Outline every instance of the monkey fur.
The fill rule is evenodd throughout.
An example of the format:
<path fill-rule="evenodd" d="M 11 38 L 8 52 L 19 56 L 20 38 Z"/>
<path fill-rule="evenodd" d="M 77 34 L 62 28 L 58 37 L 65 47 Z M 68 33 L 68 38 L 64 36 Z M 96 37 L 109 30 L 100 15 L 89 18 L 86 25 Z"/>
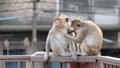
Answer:
<path fill-rule="evenodd" d="M 67 31 L 69 27 L 68 22 L 69 18 L 65 15 L 64 14 L 60 14 L 56 17 L 55 18 L 53 25 L 48 34 L 46 41 L 46 52 L 44 58 L 46 60 L 50 59 L 49 58 L 49 50 L 51 49 L 54 55 L 61 56 L 72 56 L 73 60 L 77 61 L 76 60 L 76 56 L 77 57 L 75 54 L 75 49 L 74 51 L 73 44 L 72 46 L 70 42 L 68 42 L 68 41 L 64 36 L 64 35 Z"/>
<path fill-rule="evenodd" d="M 80 18 L 76 18 L 78 19 L 74 19 L 72 22 L 71 27 L 75 30 L 76 34 L 76 36 L 75 37 L 71 36 L 68 34 L 67 33 L 63 36 L 66 36 L 64 37 L 72 41 L 79 43 L 79 47 L 80 51 L 79 50 L 80 55 L 86 55 L 91 56 L 96 55 L 100 55 L 100 51 L 102 47 L 102 42 L 103 44 L 102 40 L 103 38 L 103 34 L 100 28 L 95 24 L 93 23 L 95 22 L 89 21 L 84 21 Z"/>

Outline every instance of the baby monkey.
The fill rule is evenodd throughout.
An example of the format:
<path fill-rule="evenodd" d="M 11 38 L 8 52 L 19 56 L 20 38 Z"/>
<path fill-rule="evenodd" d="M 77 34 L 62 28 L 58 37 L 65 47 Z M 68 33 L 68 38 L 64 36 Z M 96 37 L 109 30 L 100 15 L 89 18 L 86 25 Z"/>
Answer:
<path fill-rule="evenodd" d="M 95 22 L 89 21 L 84 21 L 80 18 L 76 18 L 78 19 L 74 19 L 72 22 L 71 26 L 74 30 L 76 32 L 76 36 L 75 37 L 71 36 L 68 34 L 67 33 L 64 35 L 66 39 L 67 38 L 69 41 L 73 41 L 79 43 L 79 48 L 77 49 L 80 49 L 79 54 L 82 55 L 87 55 L 91 56 L 96 55 L 100 55 L 100 51 L 102 47 L 102 44 L 103 34 L 100 28 L 95 24 L 93 23 Z"/>

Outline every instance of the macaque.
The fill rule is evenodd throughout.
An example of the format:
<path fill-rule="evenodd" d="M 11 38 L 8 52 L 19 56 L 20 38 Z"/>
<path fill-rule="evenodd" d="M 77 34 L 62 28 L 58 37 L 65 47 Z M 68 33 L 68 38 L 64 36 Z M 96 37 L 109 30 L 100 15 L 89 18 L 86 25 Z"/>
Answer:
<path fill-rule="evenodd" d="M 71 36 L 68 34 L 67 33 L 64 35 L 66 39 L 67 38 L 69 41 L 73 41 L 80 44 L 79 46 L 80 52 L 79 51 L 80 55 L 84 55 L 93 56 L 98 55 L 99 56 L 100 55 L 100 51 L 102 47 L 102 44 L 103 34 L 100 28 L 95 24 L 91 21 L 84 21 L 80 18 L 76 18 L 78 19 L 74 19 L 71 24 L 71 27 L 75 30 L 76 34 L 76 36 L 75 37 Z"/>
<path fill-rule="evenodd" d="M 46 49 L 45 47 L 46 51 L 47 52 L 36 52 L 31 55 L 34 56 L 44 56 L 45 61 L 47 61 L 49 58 L 49 56 L 55 56 L 53 55 L 60 56 L 72 56 L 73 60 L 73 61 L 77 61 L 77 56 L 75 52 L 74 47 L 73 48 L 74 43 L 68 41 L 64 36 L 64 35 L 70 27 L 69 19 L 66 15 L 62 14 L 60 14 L 56 17 L 55 18 L 53 25 L 48 34 L 46 41 Z M 27 62 L 26 67 L 26 68 L 30 68 L 32 62 Z M 51 48 L 52 52 L 49 52 Z"/>
<path fill-rule="evenodd" d="M 72 45 L 74 48 L 76 55 L 80 55 L 80 53 L 79 50 L 80 52 L 79 45 L 80 47 L 79 43 L 72 41 L 68 40 L 71 45 L 72 43 Z M 74 29 L 72 28 L 71 28 L 67 30 L 67 34 L 68 34 L 74 37 L 76 36 L 76 33 Z"/>
<path fill-rule="evenodd" d="M 60 14 L 56 17 L 55 18 L 53 25 L 48 34 L 46 41 L 46 53 L 44 57 L 45 60 L 48 60 L 49 58 L 49 50 L 51 49 L 54 55 L 61 56 L 72 56 L 72 57 L 75 62 L 77 60 L 76 57 L 78 56 L 75 55 L 75 51 L 72 44 L 68 42 L 68 41 L 64 36 L 64 35 L 67 31 L 70 26 L 68 25 L 69 21 L 69 19 L 66 15 L 62 14 Z"/>

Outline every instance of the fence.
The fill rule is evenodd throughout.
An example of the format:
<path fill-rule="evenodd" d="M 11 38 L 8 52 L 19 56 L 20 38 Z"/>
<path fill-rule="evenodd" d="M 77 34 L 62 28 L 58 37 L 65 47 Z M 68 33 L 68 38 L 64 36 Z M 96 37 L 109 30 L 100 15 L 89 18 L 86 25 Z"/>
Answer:
<path fill-rule="evenodd" d="M 47 65 L 46 68 L 50 68 L 49 65 L 49 62 L 50 62 L 58 62 L 61 64 L 56 68 L 65 68 L 61 65 L 63 65 L 63 63 L 67 63 L 67 68 L 120 68 L 120 59 L 118 58 L 106 56 L 99 56 L 101 57 L 95 56 L 79 56 L 78 58 L 78 62 L 73 62 L 72 58 L 70 57 L 53 56 L 51 56 L 49 61 L 48 63 L 47 61 L 46 63 L 44 60 L 44 57 L 42 56 L 36 56 L 22 55 L 13 55 L 5 56 L 1 55 L 0 58 L 0 62 L 2 62 L 2 68 L 10 68 L 12 67 L 5 66 L 5 62 L 18 62 L 16 68 L 21 68 L 21 66 L 20 62 L 25 62 L 25 63 L 29 61 L 30 63 L 32 60 L 32 64 L 31 68 L 35 68 L 34 62 L 35 63 L 36 62 L 43 62 Z M 25 67 L 26 66 L 22 67 L 25 68 Z"/>

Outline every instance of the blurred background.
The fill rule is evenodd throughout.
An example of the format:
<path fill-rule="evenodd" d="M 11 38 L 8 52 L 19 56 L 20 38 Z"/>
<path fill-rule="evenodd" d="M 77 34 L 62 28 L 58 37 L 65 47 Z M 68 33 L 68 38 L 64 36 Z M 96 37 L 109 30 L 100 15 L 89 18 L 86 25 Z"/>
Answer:
<path fill-rule="evenodd" d="M 52 27 L 53 20 L 55 16 L 59 13 L 63 13 L 70 17 L 70 19 L 75 19 L 73 18 L 81 17 L 85 20 L 91 20 L 95 22 L 102 30 L 104 35 L 103 42 L 103 47 L 101 51 L 103 56 L 104 55 L 118 57 L 120 57 L 120 0 L 0 0 L 0 55 L 29 55 L 34 52 L 39 51 L 45 51 L 45 45 L 46 37 L 50 28 Z"/>

